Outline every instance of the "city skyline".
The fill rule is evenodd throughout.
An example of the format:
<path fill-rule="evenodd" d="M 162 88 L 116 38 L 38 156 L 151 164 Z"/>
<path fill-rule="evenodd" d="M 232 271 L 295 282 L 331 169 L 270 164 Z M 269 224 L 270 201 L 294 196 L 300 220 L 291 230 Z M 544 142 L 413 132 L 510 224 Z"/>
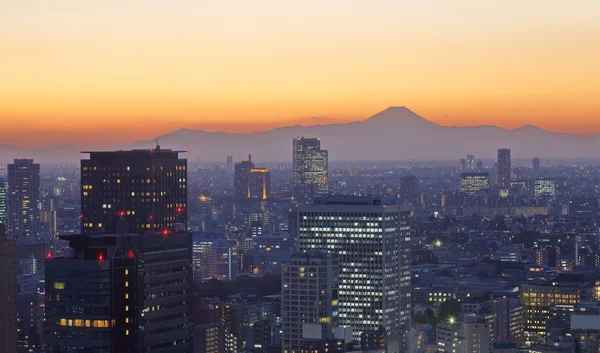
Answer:
<path fill-rule="evenodd" d="M 140 141 L 183 127 L 210 131 L 251 132 L 299 123 L 310 124 L 360 120 L 390 105 L 406 105 L 440 125 L 465 126 L 488 124 L 511 128 L 532 124 L 554 131 L 569 132 L 587 136 L 600 133 L 600 105 L 595 98 L 600 90 L 600 77 L 595 67 L 600 51 L 596 43 L 600 29 L 597 24 L 598 2 L 582 1 L 575 7 L 560 1 L 503 3 L 473 1 L 422 3 L 402 3 L 386 1 L 371 3 L 328 1 L 316 3 L 289 4 L 265 0 L 252 4 L 239 1 L 165 4 L 134 1 L 128 4 L 84 3 L 67 0 L 52 4 L 15 2 L 0 5 L 0 46 L 4 48 L 0 69 L 5 84 L 0 89 L 0 119 L 6 123 L 0 137 L 4 143 L 13 144 L 98 143 L 100 134 L 107 143 L 121 143 L 131 136 Z"/>

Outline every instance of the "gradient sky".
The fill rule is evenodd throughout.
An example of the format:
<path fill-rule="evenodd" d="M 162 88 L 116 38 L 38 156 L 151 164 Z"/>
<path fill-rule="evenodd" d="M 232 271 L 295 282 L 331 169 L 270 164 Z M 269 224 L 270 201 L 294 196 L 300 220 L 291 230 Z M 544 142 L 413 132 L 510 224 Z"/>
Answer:
<path fill-rule="evenodd" d="M 0 0 L 0 143 L 22 146 L 69 144 L 93 147 L 150 138 L 183 127 L 212 131 L 249 132 L 296 123 L 309 124 L 361 120 L 391 105 L 406 106 L 424 117 L 441 124 L 460 125 L 494 124 L 512 129 L 529 123 L 551 130 L 587 135 L 600 133 L 600 0 L 453 0 L 387 1 L 323 0 L 288 1 L 274 0 L 137 0 L 115 1 L 48 0 Z"/>

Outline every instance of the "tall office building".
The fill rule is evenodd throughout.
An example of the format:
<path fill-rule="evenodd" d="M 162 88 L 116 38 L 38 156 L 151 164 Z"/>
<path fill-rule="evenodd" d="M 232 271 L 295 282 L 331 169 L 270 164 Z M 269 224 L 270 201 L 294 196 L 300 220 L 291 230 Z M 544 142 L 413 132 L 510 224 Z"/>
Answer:
<path fill-rule="evenodd" d="M 22 238 L 39 235 L 39 207 L 38 207 L 40 192 L 40 168 L 39 164 L 35 164 L 32 159 L 15 159 L 13 164 L 8 164 L 8 196 L 7 215 L 8 235 L 17 238 Z"/>
<path fill-rule="evenodd" d="M 17 258 L 16 241 L 13 239 L 8 239 L 4 225 L 0 223 L 0 306 L 1 310 L 0 321 L 0 352 L 17 352 Z"/>
<path fill-rule="evenodd" d="M 532 159 L 532 168 L 535 175 L 538 176 L 540 171 L 540 159 L 536 157 Z"/>
<path fill-rule="evenodd" d="M 64 256 L 46 260 L 45 271 L 46 300 L 45 313 L 45 341 L 49 352 L 94 353 L 141 352 L 161 352 L 190 353 L 190 331 L 192 275 L 191 268 L 191 235 L 187 232 L 140 234 L 127 234 L 128 224 L 123 218 L 117 227 L 119 234 L 61 236 L 70 243 Z"/>
<path fill-rule="evenodd" d="M 6 181 L 2 178 L 0 178 L 0 224 L 5 224 L 6 226 L 7 220 L 7 185 Z"/>
<path fill-rule="evenodd" d="M 353 328 L 356 341 L 360 338 L 360 334 L 378 332 L 382 326 L 388 335 L 401 334 L 401 342 L 406 345 L 406 332 L 411 329 L 410 236 L 410 210 L 408 206 L 395 204 L 394 200 L 377 197 L 366 197 L 343 196 L 316 198 L 313 204 L 300 205 L 298 214 L 299 240 L 301 251 L 321 250 L 330 252 L 339 256 L 339 325 Z"/>
<path fill-rule="evenodd" d="M 282 295 L 281 310 L 283 321 L 283 327 L 282 344 L 284 353 L 297 353 L 308 343 L 325 340 L 333 338 L 333 330 L 338 324 L 338 259 L 337 255 L 320 251 L 308 251 L 304 253 L 293 254 L 288 263 L 282 266 Z"/>
<path fill-rule="evenodd" d="M 226 169 L 228 173 L 230 173 L 234 171 L 233 156 L 229 155 L 228 155 L 226 161 Z"/>
<path fill-rule="evenodd" d="M 325 195 L 328 191 L 328 150 L 321 150 L 321 142 L 319 138 L 310 138 L 298 137 L 293 140 L 293 177 L 292 184 L 295 198 L 300 201 L 306 201 L 317 196 Z"/>
<path fill-rule="evenodd" d="M 402 201 L 408 203 L 416 203 L 419 198 L 419 185 L 417 177 L 412 175 L 409 175 L 401 177 L 400 182 L 400 191 L 399 195 Z"/>
<path fill-rule="evenodd" d="M 475 170 L 476 165 L 475 164 L 475 156 L 470 154 L 467 154 L 466 159 L 466 168 L 469 170 Z"/>
<path fill-rule="evenodd" d="M 86 234 L 113 232 L 120 217 L 125 216 L 128 222 L 130 233 L 154 232 L 173 229 L 176 224 L 184 224 L 187 230 L 187 160 L 178 158 L 181 151 L 162 149 L 157 145 L 155 149 L 103 152 L 83 152 L 90 154 L 90 158 L 81 160 L 81 233 Z"/>
<path fill-rule="evenodd" d="M 270 173 L 268 169 L 264 168 L 256 168 L 249 155 L 248 161 L 243 161 L 235 165 L 234 186 L 234 196 L 237 200 L 254 199 L 264 200 L 268 198 L 270 193 Z"/>
<path fill-rule="evenodd" d="M 467 163 L 466 158 L 465 160 L 464 158 L 460 160 L 460 170 L 462 171 L 466 171 L 467 169 Z"/>
<path fill-rule="evenodd" d="M 461 173 L 461 192 L 465 194 L 473 196 L 480 192 L 482 190 L 488 190 L 490 186 L 489 180 L 490 178 L 488 173 Z"/>
<path fill-rule="evenodd" d="M 511 174 L 511 149 L 498 149 L 497 170 L 498 177 L 497 179 L 497 183 L 500 188 L 506 189 L 510 188 Z"/>

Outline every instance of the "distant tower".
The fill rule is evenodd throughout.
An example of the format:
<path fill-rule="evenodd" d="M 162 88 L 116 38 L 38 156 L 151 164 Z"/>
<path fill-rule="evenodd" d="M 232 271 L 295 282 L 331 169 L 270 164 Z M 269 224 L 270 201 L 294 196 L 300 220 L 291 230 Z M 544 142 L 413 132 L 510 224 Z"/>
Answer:
<path fill-rule="evenodd" d="M 535 176 L 539 176 L 540 168 L 540 159 L 536 157 L 532 159 L 532 168 L 535 175 Z"/>
<path fill-rule="evenodd" d="M 319 138 L 310 138 L 298 137 L 293 140 L 293 182 L 292 180 L 294 194 L 297 200 L 306 201 L 316 196 L 325 195 L 328 190 L 328 151 L 321 149 L 321 142 Z"/>
<path fill-rule="evenodd" d="M 466 166 L 468 170 L 474 170 L 475 168 L 475 156 L 470 154 L 469 153 L 466 157 Z"/>
<path fill-rule="evenodd" d="M 508 189 L 510 187 L 511 177 L 511 149 L 498 149 L 497 170 L 498 177 L 497 182 L 499 187 Z"/>
<path fill-rule="evenodd" d="M 6 225 L 7 221 L 7 184 L 4 179 L 0 178 L 0 224 L 2 224 Z"/>
<path fill-rule="evenodd" d="M 463 159 L 460 160 L 460 170 L 462 171 L 466 171 L 467 167 L 467 160 L 463 158 Z"/>
<path fill-rule="evenodd" d="M 476 169 L 480 171 L 484 169 L 484 166 L 482 161 L 478 161 L 476 165 Z"/>
<path fill-rule="evenodd" d="M 229 173 L 233 172 L 234 168 L 233 160 L 233 156 L 229 155 L 227 157 L 226 165 L 226 169 L 228 173 Z"/>
<path fill-rule="evenodd" d="M 234 196 L 237 200 L 252 199 L 260 199 L 265 200 L 269 197 L 270 189 L 270 171 L 266 168 L 256 168 L 254 163 L 251 160 L 251 155 L 249 155 L 247 161 L 243 161 L 235 165 L 234 180 Z"/>
<path fill-rule="evenodd" d="M 7 214 L 8 235 L 17 238 L 35 236 L 39 235 L 39 210 L 38 206 L 40 193 L 40 164 L 34 164 L 32 159 L 15 159 L 13 164 L 8 164 L 8 197 Z"/>
<path fill-rule="evenodd" d="M 419 191 L 418 189 L 419 185 L 417 177 L 412 175 L 403 176 L 400 180 L 400 197 L 403 202 L 411 204 L 418 202 L 419 195 Z"/>

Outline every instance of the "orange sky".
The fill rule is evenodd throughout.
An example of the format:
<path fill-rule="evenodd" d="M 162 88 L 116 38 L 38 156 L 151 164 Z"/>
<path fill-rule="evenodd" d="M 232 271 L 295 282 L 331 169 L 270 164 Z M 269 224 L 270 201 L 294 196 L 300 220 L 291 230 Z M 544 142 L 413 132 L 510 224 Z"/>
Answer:
<path fill-rule="evenodd" d="M 391 105 L 404 106 L 439 124 L 462 125 L 492 124 L 512 129 L 530 123 L 550 130 L 589 135 L 600 132 L 600 1 L 580 0 L 576 4 L 555 0 L 488 1 L 476 0 L 383 1 L 335 0 L 305 1 L 245 0 L 193 1 L 131 0 L 123 2 L 62 0 L 48 1 L 25 0 L 0 2 L 0 142 L 21 146 L 39 146 L 71 143 L 85 148 L 148 139 L 182 127 L 236 132 L 257 131 L 295 123 L 310 124 L 364 119 Z"/>

